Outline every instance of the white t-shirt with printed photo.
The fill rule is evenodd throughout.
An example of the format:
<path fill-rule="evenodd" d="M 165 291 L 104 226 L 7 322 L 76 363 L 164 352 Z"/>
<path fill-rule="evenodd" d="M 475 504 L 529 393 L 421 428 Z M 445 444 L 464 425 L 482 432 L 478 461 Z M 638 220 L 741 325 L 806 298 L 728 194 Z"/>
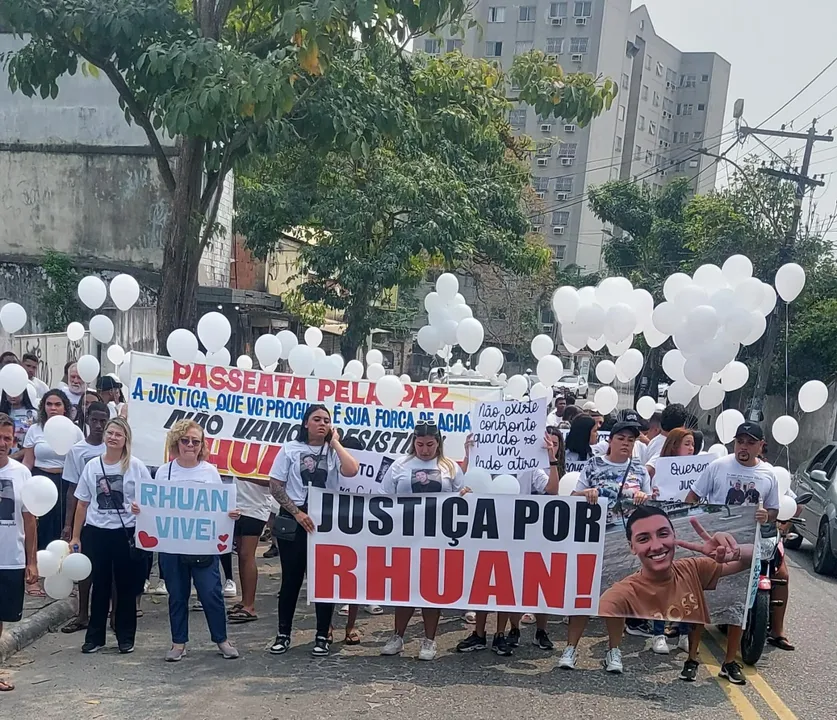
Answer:
<path fill-rule="evenodd" d="M 692 491 L 701 499 L 712 505 L 758 505 L 761 501 L 765 509 L 776 511 L 779 507 L 778 484 L 772 466 L 761 461 L 754 467 L 743 466 L 733 454 L 716 459 L 710 464 L 692 486 Z"/>
<path fill-rule="evenodd" d="M 31 479 L 30 471 L 21 463 L 12 459 L 8 459 L 6 465 L 0 468 L 0 570 L 11 570 L 24 568 L 26 563 L 25 552 L 25 535 L 22 512 L 26 512 L 21 496 L 23 485 Z"/>
<path fill-rule="evenodd" d="M 85 524 L 104 529 L 114 529 L 135 526 L 136 518 L 131 512 L 131 503 L 136 500 L 136 486 L 138 482 L 151 480 L 150 474 L 146 466 L 136 458 L 131 456 L 127 470 L 123 470 L 122 463 L 111 464 L 105 463 L 103 457 L 95 458 L 88 462 L 79 479 L 74 496 L 79 500 L 89 503 Z"/>
<path fill-rule="evenodd" d="M 380 494 L 401 494 L 459 492 L 465 485 L 464 476 L 459 465 L 452 461 L 453 472 L 444 464 L 435 459 L 426 461 L 414 456 L 406 455 L 393 462 L 383 479 L 380 488 Z"/>
<path fill-rule="evenodd" d="M 289 497 L 296 505 L 301 507 L 307 503 L 308 491 L 309 486 L 339 490 L 339 481 L 338 477 L 339 459 L 335 451 L 327 445 L 314 446 L 298 441 L 292 441 L 283 445 L 274 462 L 269 477 L 286 483 L 285 489 Z"/>
<path fill-rule="evenodd" d="M 34 467 L 51 472 L 62 472 L 66 456 L 57 454 L 46 441 L 43 429 L 39 423 L 34 423 L 27 432 L 24 441 L 24 448 L 34 448 Z M 74 427 L 75 438 L 73 443 L 78 443 L 84 439 L 84 435 L 79 427 Z"/>
<path fill-rule="evenodd" d="M 82 472 L 89 461 L 100 456 L 105 452 L 106 448 L 104 443 L 97 445 L 92 445 L 85 440 L 82 440 L 71 447 L 66 456 L 62 475 L 63 479 L 73 484 L 77 484 Z"/>

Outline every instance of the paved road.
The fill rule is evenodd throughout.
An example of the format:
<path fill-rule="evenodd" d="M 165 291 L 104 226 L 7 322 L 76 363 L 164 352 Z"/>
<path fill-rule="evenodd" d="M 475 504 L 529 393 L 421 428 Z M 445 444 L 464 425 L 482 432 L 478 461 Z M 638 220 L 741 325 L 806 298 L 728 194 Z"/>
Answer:
<path fill-rule="evenodd" d="M 232 717 L 236 720 L 270 720 L 274 718 L 399 720 L 507 717 L 537 720 L 557 716 L 606 720 L 636 716 L 653 720 L 673 717 L 755 720 L 762 718 L 825 720 L 833 718 L 834 619 L 837 615 L 837 583 L 812 574 L 809 548 L 793 554 L 790 634 L 800 649 L 795 653 L 769 652 L 744 690 L 721 685 L 709 671 L 717 664 L 718 649 L 710 636 L 701 652 L 705 664 L 695 685 L 676 680 L 683 654 L 662 657 L 651 654 L 637 638 L 625 638 L 626 675 L 607 676 L 597 665 L 605 650 L 603 627 L 595 622 L 582 648 L 582 668 L 575 672 L 556 670 L 557 654 L 546 654 L 527 644 L 512 658 L 498 658 L 488 651 L 461 657 L 450 652 L 467 628 L 457 616 L 442 620 L 439 658 L 430 664 L 416 661 L 418 622 L 411 626 L 412 636 L 404 658 L 381 658 L 377 654 L 390 629 L 391 617 L 364 618 L 365 642 L 360 648 L 343 648 L 337 643 L 333 657 L 316 661 L 309 655 L 314 615 L 303 605 L 294 649 L 285 657 L 272 657 L 265 651 L 274 633 L 278 561 L 262 561 L 258 622 L 231 628 L 231 637 L 244 654 L 239 661 L 224 661 L 211 647 L 201 614 L 192 612 L 193 638 L 188 657 L 178 665 L 165 664 L 161 659 L 168 646 L 166 605 L 157 598 L 146 598 L 135 654 L 121 657 L 113 647 L 90 657 L 79 654 L 80 636 L 50 635 L 12 658 L 9 669 L 19 688 L 0 697 L 0 716 L 19 720 L 125 718 L 129 720 Z M 565 627 L 557 623 L 550 630 L 555 641 L 565 638 Z"/>

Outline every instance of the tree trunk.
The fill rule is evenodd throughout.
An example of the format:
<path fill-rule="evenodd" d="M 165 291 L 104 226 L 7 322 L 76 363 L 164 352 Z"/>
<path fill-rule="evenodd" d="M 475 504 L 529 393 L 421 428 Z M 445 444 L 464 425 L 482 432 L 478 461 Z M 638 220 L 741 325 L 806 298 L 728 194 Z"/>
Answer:
<path fill-rule="evenodd" d="M 660 355 L 661 349 L 658 347 L 649 349 L 642 372 L 638 380 L 635 384 L 634 395 L 634 408 L 639 398 L 645 395 L 650 395 L 656 402 L 658 399 L 658 386 L 660 378 Z"/>
<path fill-rule="evenodd" d="M 198 273 L 202 250 L 200 246 L 200 236 L 202 221 L 200 205 L 203 175 L 204 142 L 199 139 L 181 139 L 175 172 L 176 186 L 167 227 L 161 275 L 161 283 L 157 306 L 157 341 L 159 354 L 166 354 L 166 341 L 170 333 L 175 329 L 183 327 L 195 331 L 197 317 L 197 305 Z"/>
<path fill-rule="evenodd" d="M 344 313 L 344 322 L 346 326 L 346 330 L 340 340 L 341 352 L 346 362 L 357 357 L 358 349 L 364 347 L 370 329 L 369 320 L 369 312 L 370 304 L 367 298 L 361 298 L 355 297 Z"/>

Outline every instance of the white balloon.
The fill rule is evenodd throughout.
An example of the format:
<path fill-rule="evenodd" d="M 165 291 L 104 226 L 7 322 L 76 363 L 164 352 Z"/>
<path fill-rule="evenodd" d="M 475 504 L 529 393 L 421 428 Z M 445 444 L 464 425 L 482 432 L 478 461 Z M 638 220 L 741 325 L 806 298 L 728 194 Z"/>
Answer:
<path fill-rule="evenodd" d="M 628 300 L 628 304 L 633 308 L 637 319 L 637 324 L 635 328 L 635 335 L 651 326 L 651 318 L 654 308 L 654 302 L 653 297 L 646 289 L 638 288 L 633 290 Z"/>
<path fill-rule="evenodd" d="M 386 375 L 386 371 L 383 365 L 379 363 L 372 363 L 366 367 L 366 378 L 373 382 L 377 382 Z"/>
<path fill-rule="evenodd" d="M 590 350 L 594 352 L 598 352 L 600 350 L 606 345 L 606 339 L 603 335 L 596 338 L 588 338 L 587 343 L 586 343 Z"/>
<path fill-rule="evenodd" d="M 709 296 L 704 288 L 691 282 L 690 284 L 680 289 L 674 300 L 674 304 L 681 313 L 687 313 L 697 306 L 709 304 Z"/>
<path fill-rule="evenodd" d="M 49 542 L 45 549 L 52 554 L 62 560 L 70 555 L 71 549 L 68 542 L 60 539 Z"/>
<path fill-rule="evenodd" d="M 604 334 L 606 315 L 605 310 L 597 303 L 581 305 L 578 309 L 572 324 L 580 330 L 579 334 L 584 337 L 598 337 Z"/>
<path fill-rule="evenodd" d="M 444 307 L 444 301 L 437 292 L 431 291 L 424 297 L 424 304 L 425 310 L 429 313 L 434 310 L 438 310 Z"/>
<path fill-rule="evenodd" d="M 499 494 L 520 495 L 520 484 L 516 477 L 508 474 L 500 474 L 495 477 L 492 482 L 490 492 L 492 494 Z"/>
<path fill-rule="evenodd" d="M 684 378 L 689 382 L 695 385 L 700 386 L 708 384 L 712 380 L 713 371 L 704 366 L 699 356 L 692 356 L 687 358 L 683 370 Z"/>
<path fill-rule="evenodd" d="M 67 416 L 53 416 L 48 419 L 44 426 L 44 436 L 47 443 L 55 453 L 62 456 L 65 455 L 76 441 L 78 428 Z"/>
<path fill-rule="evenodd" d="M 541 383 L 547 386 L 552 386 L 554 383 L 558 382 L 564 373 L 563 365 L 560 359 L 554 355 L 547 355 L 538 361 L 536 372 L 537 376 Z"/>
<path fill-rule="evenodd" d="M 46 550 L 38 550 L 36 556 L 37 569 L 39 577 L 47 578 L 57 574 L 61 567 L 61 558 Z"/>
<path fill-rule="evenodd" d="M 744 417 L 741 412 L 736 409 L 726 409 L 717 416 L 715 426 L 716 433 L 720 441 L 725 444 L 732 442 L 739 426 L 744 423 Z"/>
<path fill-rule="evenodd" d="M 726 394 L 720 383 L 716 382 L 711 382 L 700 389 L 698 397 L 700 407 L 705 410 L 710 410 L 722 404 Z"/>
<path fill-rule="evenodd" d="M 44 579 L 44 592 L 51 598 L 58 600 L 66 599 L 70 596 L 73 590 L 73 581 L 67 576 L 62 573 L 60 573 Z"/>
<path fill-rule="evenodd" d="M 656 411 L 656 402 L 654 398 L 646 395 L 639 398 L 636 404 L 636 409 L 639 415 L 644 419 L 649 419 Z"/>
<path fill-rule="evenodd" d="M 779 508 L 777 518 L 780 522 L 784 522 L 793 518 L 797 511 L 797 504 L 795 500 L 787 495 L 785 495 L 779 498 Z"/>
<path fill-rule="evenodd" d="M 459 282 L 455 275 L 451 273 L 444 273 L 436 280 L 436 290 L 439 296 L 447 302 L 454 300 L 459 290 Z"/>
<path fill-rule="evenodd" d="M 454 346 L 458 343 L 457 333 L 458 329 L 458 322 L 452 319 L 444 320 L 439 327 L 439 332 L 443 342 L 447 345 Z"/>
<path fill-rule="evenodd" d="M 622 372 L 627 379 L 625 383 L 635 378 L 641 372 L 644 362 L 643 354 L 636 348 L 631 348 L 618 358 L 615 364 L 617 373 Z"/>
<path fill-rule="evenodd" d="M 266 333 L 259 336 L 256 340 L 254 347 L 254 351 L 260 367 L 264 368 L 277 362 L 282 354 L 283 350 L 283 346 L 278 337 L 270 333 Z"/>
<path fill-rule="evenodd" d="M 551 302 L 553 311 L 559 322 L 563 324 L 574 321 L 578 310 L 580 306 L 579 292 L 574 287 L 568 286 L 559 287 L 554 293 Z"/>
<path fill-rule="evenodd" d="M 650 348 L 656 348 L 663 344 L 669 336 L 665 333 L 660 332 L 653 324 L 650 320 L 649 322 L 645 327 L 643 331 L 643 335 L 646 342 Z"/>
<path fill-rule="evenodd" d="M 749 311 L 754 311 L 758 309 L 764 298 L 764 293 L 762 289 L 762 282 L 757 278 L 751 277 L 744 280 L 735 287 L 735 296 L 739 306 Z"/>
<path fill-rule="evenodd" d="M 751 329 L 747 336 L 742 340 L 741 344 L 745 346 L 751 345 L 761 338 L 766 330 L 766 318 L 758 311 L 750 312 L 751 324 Z"/>
<path fill-rule="evenodd" d="M 306 377 L 312 373 L 316 359 L 314 349 L 307 345 L 299 344 L 291 349 L 288 359 L 289 366 L 294 375 Z"/>
<path fill-rule="evenodd" d="M 362 378 L 364 373 L 363 363 L 359 360 L 353 359 L 347 362 L 344 371 L 343 376 L 351 379 L 358 380 Z"/>
<path fill-rule="evenodd" d="M 706 346 L 704 341 L 691 332 L 687 324 L 683 324 L 673 336 L 673 341 L 676 347 L 686 356 L 697 354 L 702 349 Z"/>
<path fill-rule="evenodd" d="M 276 334 L 277 339 L 281 345 L 281 349 L 279 357 L 282 359 L 287 360 L 292 349 L 299 344 L 298 338 L 296 336 L 292 331 L 285 329 Z"/>
<path fill-rule="evenodd" d="M 596 300 L 603 308 L 607 309 L 614 305 L 627 302 L 633 290 L 632 284 L 625 277 L 608 277 L 601 281 L 595 290 Z"/>
<path fill-rule="evenodd" d="M 732 392 L 745 386 L 749 378 L 749 370 L 746 364 L 739 361 L 734 361 L 721 371 L 721 385 L 726 392 Z"/>
<path fill-rule="evenodd" d="M 17 332 L 26 324 L 27 316 L 25 309 L 17 303 L 12 302 L 8 302 L 0 308 L 0 324 L 7 333 L 12 334 Z"/>
<path fill-rule="evenodd" d="M 367 365 L 378 364 L 383 364 L 384 360 L 383 354 L 380 350 L 376 349 L 370 349 L 366 354 L 365 358 Z"/>
<path fill-rule="evenodd" d="M 206 356 L 206 364 L 212 366 L 227 366 L 231 365 L 231 356 L 229 350 L 225 347 L 223 347 L 214 352 L 208 352 Z"/>
<path fill-rule="evenodd" d="M 399 378 L 404 385 L 412 383 L 412 381 L 411 376 L 405 373 L 405 374 L 400 375 Z"/>
<path fill-rule="evenodd" d="M 606 312 L 604 333 L 606 338 L 611 342 L 618 343 L 632 336 L 635 327 L 637 322 L 636 314 L 632 307 L 625 303 L 617 303 L 610 306 Z"/>
<path fill-rule="evenodd" d="M 81 356 L 77 362 L 77 370 L 80 377 L 87 383 L 93 383 L 99 375 L 100 369 L 100 363 L 94 356 L 87 354 Z"/>
<path fill-rule="evenodd" d="M 689 404 L 698 392 L 700 388 L 687 380 L 675 380 L 669 387 L 667 391 L 668 400 L 672 403 L 677 403 L 685 405 Z"/>
<path fill-rule="evenodd" d="M 682 289 L 689 285 L 693 284 L 691 278 L 684 273 L 676 272 L 668 277 L 664 282 L 663 291 L 664 296 L 667 301 L 673 302 L 676 297 Z"/>
<path fill-rule="evenodd" d="M 29 383 L 29 379 L 27 371 L 20 365 L 15 363 L 11 363 L 0 368 L 0 390 L 5 391 L 8 396 L 15 397 L 22 395 L 26 390 Z"/>
<path fill-rule="evenodd" d="M 799 426 L 796 420 L 790 416 L 785 415 L 780 417 L 775 420 L 772 426 L 772 436 L 777 442 L 783 445 L 789 445 L 797 439 L 799 432 Z"/>
<path fill-rule="evenodd" d="M 232 331 L 231 324 L 225 315 L 216 311 L 204 314 L 199 320 L 197 326 L 197 335 L 209 353 L 213 353 L 218 351 L 225 347 L 230 339 Z"/>
<path fill-rule="evenodd" d="M 614 362 L 610 360 L 602 360 L 596 365 L 595 372 L 597 379 L 604 384 L 609 384 L 613 382 L 616 375 L 616 367 Z"/>
<path fill-rule="evenodd" d="M 131 276 L 127 274 L 119 274 L 110 281 L 110 294 L 113 301 L 117 308 L 122 311 L 126 311 L 132 307 L 138 300 L 140 292 L 140 287 L 136 280 Z"/>
<path fill-rule="evenodd" d="M 710 295 L 718 290 L 727 287 L 728 283 L 722 271 L 718 266 L 711 264 L 706 264 L 699 267 L 695 272 L 693 278 L 694 283 L 704 288 Z"/>
<path fill-rule="evenodd" d="M 74 553 L 65 558 L 62 564 L 61 572 L 74 582 L 80 582 L 86 579 L 90 575 L 92 568 L 91 562 L 87 556 L 81 553 Z"/>
<path fill-rule="evenodd" d="M 702 363 L 714 373 L 721 372 L 736 357 L 740 347 L 738 343 L 727 341 L 721 337 L 713 340 L 703 347 L 698 353 Z"/>
<path fill-rule="evenodd" d="M 726 321 L 731 311 L 738 307 L 734 289 L 729 288 L 722 288 L 711 295 L 709 303 L 716 311 L 719 322 L 723 325 Z"/>
<path fill-rule="evenodd" d="M 206 356 L 201 350 L 197 350 L 194 356 L 193 360 L 194 364 L 199 365 L 206 365 Z"/>
<path fill-rule="evenodd" d="M 385 375 L 376 381 L 375 386 L 375 393 L 382 406 L 386 408 L 393 409 L 400 406 L 404 398 L 405 391 L 402 381 L 396 375 Z"/>
<path fill-rule="evenodd" d="M 753 266 L 751 261 L 745 256 L 740 254 L 729 257 L 723 264 L 722 271 L 728 283 L 734 288 L 753 274 Z"/>
<path fill-rule="evenodd" d="M 474 318 L 470 317 L 464 319 L 458 323 L 456 334 L 456 341 L 465 353 L 472 354 L 478 351 L 482 344 L 484 339 L 484 330 L 480 321 Z"/>
<path fill-rule="evenodd" d="M 538 382 L 533 385 L 529 392 L 529 396 L 531 399 L 552 398 L 552 390 L 541 382 Z"/>
<path fill-rule="evenodd" d="M 677 331 L 683 323 L 683 314 L 679 308 L 672 302 L 663 302 L 656 307 L 652 314 L 652 324 L 657 331 L 667 337 Z"/>
<path fill-rule="evenodd" d="M 804 287 L 806 280 L 805 270 L 799 265 L 795 263 L 787 263 L 779 268 L 776 274 L 775 281 L 776 289 L 779 295 L 784 301 L 789 303 L 796 299 Z"/>
<path fill-rule="evenodd" d="M 427 354 L 432 355 L 442 346 L 442 342 L 438 330 L 434 327 L 430 325 L 426 325 L 419 329 L 416 339 L 419 345 Z"/>
<path fill-rule="evenodd" d="M 337 373 L 332 377 L 336 378 L 340 378 L 344 369 L 345 365 L 345 361 L 342 355 L 338 353 L 333 353 L 327 357 L 328 360 L 332 365 Z"/>
<path fill-rule="evenodd" d="M 450 374 L 454 376 L 461 376 L 465 372 L 465 368 L 461 360 L 457 360 L 450 368 Z"/>
<path fill-rule="evenodd" d="M 539 334 L 533 338 L 530 345 L 533 356 L 538 360 L 552 353 L 554 349 L 554 342 L 550 336 L 543 334 Z"/>
<path fill-rule="evenodd" d="M 124 361 L 125 357 L 125 352 L 121 346 L 114 344 L 109 347 L 106 354 L 109 361 L 115 366 L 121 365 Z"/>
<path fill-rule="evenodd" d="M 707 452 L 715 456 L 716 458 L 725 457 L 728 453 L 726 446 L 720 443 L 712 445 Z"/>
<path fill-rule="evenodd" d="M 580 351 L 583 346 L 583 343 L 577 347 L 570 342 L 564 341 L 563 345 L 565 349 L 570 355 L 574 355 Z"/>
<path fill-rule="evenodd" d="M 448 362 L 452 356 L 452 346 L 448 345 L 443 345 L 436 353 L 440 358 Z"/>
<path fill-rule="evenodd" d="M 753 317 L 751 312 L 741 307 L 736 307 L 730 311 L 725 320 L 723 328 L 726 335 L 732 340 L 739 342 L 743 342 L 750 335 L 753 330 Z"/>
<path fill-rule="evenodd" d="M 528 391 L 528 383 L 526 379 L 523 375 L 517 374 L 509 378 L 508 379 L 505 388 L 505 395 L 512 399 L 522 399 Z"/>
<path fill-rule="evenodd" d="M 616 375 L 616 379 L 619 383 L 624 384 L 629 383 L 632 378 L 625 373 L 621 368 L 617 367 Z"/>
<path fill-rule="evenodd" d="M 620 342 L 616 343 L 608 341 L 607 344 L 608 350 L 613 357 L 618 357 L 624 354 L 631 346 L 633 338 L 629 337 Z"/>
<path fill-rule="evenodd" d="M 50 511 L 56 505 L 58 498 L 58 492 L 56 486 L 49 478 L 39 475 L 35 475 L 28 480 L 23 486 L 21 490 L 21 498 L 23 506 L 29 513 L 37 517 L 41 517 Z"/>
<path fill-rule="evenodd" d="M 686 316 L 685 325 L 692 334 L 696 336 L 703 342 L 707 342 L 714 338 L 719 328 L 719 323 L 716 310 L 710 305 L 699 305 L 690 310 Z"/>
<path fill-rule="evenodd" d="M 469 318 L 473 318 L 473 310 L 467 305 L 460 305 L 462 304 L 453 306 L 449 310 L 450 316 L 454 321 L 459 322 Z"/>
<path fill-rule="evenodd" d="M 761 314 L 766 317 L 770 315 L 776 306 L 777 298 L 777 294 L 773 287 L 766 283 L 762 283 L 762 287 L 763 297 L 758 309 Z"/>
<path fill-rule="evenodd" d="M 306 345 L 313 348 L 319 347 L 322 341 L 323 337 L 322 331 L 318 328 L 314 327 L 308 327 L 304 334 L 304 340 Z"/>
<path fill-rule="evenodd" d="M 253 367 L 253 362 L 252 358 L 248 355 L 240 355 L 236 361 L 236 367 L 243 370 L 251 370 Z"/>
<path fill-rule="evenodd" d="M 570 346 L 578 348 L 583 347 L 586 343 L 588 338 L 587 331 L 580 325 L 576 322 L 561 325 L 561 338 L 562 342 L 566 347 Z"/>
<path fill-rule="evenodd" d="M 464 475 L 464 486 L 469 488 L 475 494 L 488 494 L 491 492 L 492 478 L 491 474 L 485 469 L 476 467 L 469 467 L 468 471 Z"/>
<path fill-rule="evenodd" d="M 79 322 L 75 321 L 68 324 L 66 332 L 68 339 L 72 342 L 78 342 L 84 337 L 85 331 L 84 326 Z"/>
<path fill-rule="evenodd" d="M 662 369 L 671 380 L 675 381 L 684 379 L 684 368 L 686 360 L 681 351 L 677 349 L 667 351 L 663 357 L 662 362 Z"/>
<path fill-rule="evenodd" d="M 100 308 L 104 303 L 107 297 L 107 287 L 101 278 L 92 275 L 82 278 L 79 282 L 77 290 L 79 298 L 85 306 L 93 310 Z"/>
<path fill-rule="evenodd" d="M 483 375 L 492 376 L 498 374 L 504 363 L 504 356 L 501 350 L 495 347 L 487 347 L 479 354 L 478 364 L 483 370 Z"/>
<path fill-rule="evenodd" d="M 828 400 L 828 388 L 824 383 L 818 380 L 807 381 L 799 390 L 798 395 L 798 400 L 800 408 L 803 412 L 814 412 L 822 408 Z"/>
<path fill-rule="evenodd" d="M 573 471 L 565 474 L 559 481 L 558 494 L 560 496 L 566 497 L 571 496 L 576 489 L 580 473 L 577 471 Z"/>
<path fill-rule="evenodd" d="M 198 351 L 198 341 L 194 334 L 188 330 L 183 328 L 179 328 L 172 331 L 169 335 L 166 342 L 166 348 L 169 355 L 177 362 L 182 365 L 193 363 Z"/>
<path fill-rule="evenodd" d="M 603 414 L 608 414 L 617 407 L 619 397 L 617 392 L 613 387 L 605 386 L 597 390 L 594 396 L 594 403 L 599 412 Z"/>
<path fill-rule="evenodd" d="M 778 493 L 780 498 L 786 495 L 790 487 L 792 479 L 790 472 L 782 466 L 777 465 L 773 467 L 774 476 L 776 477 L 778 488 Z"/>

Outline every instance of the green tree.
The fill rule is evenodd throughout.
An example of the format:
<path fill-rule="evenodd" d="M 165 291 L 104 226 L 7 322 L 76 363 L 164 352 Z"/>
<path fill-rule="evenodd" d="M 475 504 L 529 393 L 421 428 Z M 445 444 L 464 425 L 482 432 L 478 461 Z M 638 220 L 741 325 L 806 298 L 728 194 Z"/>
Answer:
<path fill-rule="evenodd" d="M 241 179 L 237 202 L 237 226 L 257 254 L 265 256 L 290 229 L 303 226 L 317 237 L 301 249 L 301 290 L 306 298 L 342 311 L 348 328 L 342 339 L 342 352 L 351 358 L 371 328 L 389 321 L 377 302 L 385 291 L 397 285 L 401 292 L 416 288 L 431 267 L 457 268 L 467 263 L 491 263 L 513 274 L 528 276 L 548 264 L 548 250 L 528 234 L 528 217 L 524 199 L 528 181 L 529 140 L 514 138 L 507 120 L 510 85 L 524 88 L 519 95 L 541 112 L 581 123 L 609 107 L 615 93 L 614 83 L 587 75 L 566 75 L 539 52 L 518 57 L 507 75 L 493 64 L 454 53 L 437 59 L 421 54 L 408 58 L 395 54 L 384 44 L 367 43 L 333 59 L 328 78 L 299 109 L 299 122 L 278 155 L 258 161 Z M 359 142 L 343 143 L 342 126 L 335 135 L 331 109 L 335 103 L 351 105 L 350 121 L 374 130 Z"/>
<path fill-rule="evenodd" d="M 199 258 L 217 230 L 216 220 L 224 179 L 237 163 L 254 152 L 275 149 L 289 130 L 288 116 L 318 88 L 332 54 L 359 33 L 367 40 L 384 35 L 403 46 L 409 38 L 452 23 L 455 30 L 467 13 L 467 0 L 420 3 L 409 0 L 103 0 L 2 0 L 0 20 L 27 40 L 25 47 L 6 56 L 10 88 L 31 97 L 58 98 L 60 77 L 80 71 L 97 77 L 102 73 L 117 91 L 126 122 L 140 126 L 145 133 L 172 205 L 165 240 L 157 316 L 159 348 L 173 328 L 195 324 Z M 333 132 L 361 151 L 366 128 L 358 128 L 345 104 L 333 108 Z M 168 158 L 160 142 L 164 134 L 177 140 L 177 157 Z"/>

